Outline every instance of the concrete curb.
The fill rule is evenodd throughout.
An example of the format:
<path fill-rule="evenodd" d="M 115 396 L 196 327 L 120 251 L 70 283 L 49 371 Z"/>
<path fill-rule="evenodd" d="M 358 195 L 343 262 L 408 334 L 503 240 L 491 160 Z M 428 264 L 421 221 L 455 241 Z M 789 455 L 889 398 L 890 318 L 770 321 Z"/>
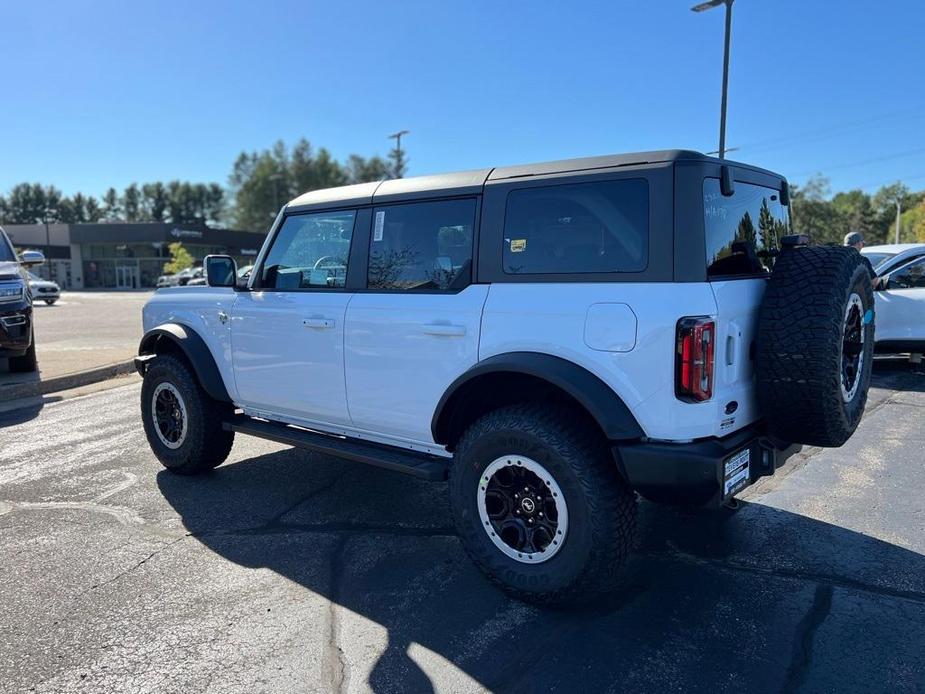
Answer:
<path fill-rule="evenodd" d="M 38 381 L 0 385 L 0 402 L 38 396 L 79 387 L 91 384 L 134 372 L 135 368 L 132 360 L 128 360 L 95 368 Z"/>

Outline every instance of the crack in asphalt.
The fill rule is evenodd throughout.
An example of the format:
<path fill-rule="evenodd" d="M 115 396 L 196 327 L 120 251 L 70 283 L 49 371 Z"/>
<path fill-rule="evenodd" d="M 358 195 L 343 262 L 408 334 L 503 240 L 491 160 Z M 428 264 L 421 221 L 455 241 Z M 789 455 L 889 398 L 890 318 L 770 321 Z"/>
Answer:
<path fill-rule="evenodd" d="M 816 588 L 812 604 L 808 612 L 797 626 L 794 644 L 794 650 L 783 691 L 788 692 L 794 692 L 798 691 L 809 673 L 812 662 L 813 646 L 816 633 L 829 615 L 832 607 L 833 586 L 819 583 Z"/>
<path fill-rule="evenodd" d="M 321 672 L 323 680 L 328 683 L 328 691 L 338 694 L 347 688 L 349 681 L 349 674 L 343 650 L 338 644 L 340 628 L 337 609 L 340 599 L 341 574 L 343 570 L 344 551 L 349 538 L 341 537 L 331 551 L 329 578 L 329 598 L 326 612 L 324 648 L 322 656 Z"/>
<path fill-rule="evenodd" d="M 133 572 L 145 564 L 154 557 L 181 541 L 186 539 L 187 535 L 183 535 L 172 540 L 164 544 L 130 567 L 120 572 L 114 576 L 106 580 L 93 585 L 89 590 L 95 590 L 113 583 Z M 90 591 L 83 591 L 80 595 L 81 596 Z"/>

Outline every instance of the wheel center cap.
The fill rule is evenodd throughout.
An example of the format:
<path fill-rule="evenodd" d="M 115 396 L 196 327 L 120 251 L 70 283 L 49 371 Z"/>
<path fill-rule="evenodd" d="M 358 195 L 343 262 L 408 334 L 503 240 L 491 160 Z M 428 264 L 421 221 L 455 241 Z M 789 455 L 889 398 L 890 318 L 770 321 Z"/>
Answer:
<path fill-rule="evenodd" d="M 536 508 L 536 504 L 534 500 L 528 497 L 526 497 L 521 500 L 521 507 L 524 512 L 528 514 L 532 514 Z"/>

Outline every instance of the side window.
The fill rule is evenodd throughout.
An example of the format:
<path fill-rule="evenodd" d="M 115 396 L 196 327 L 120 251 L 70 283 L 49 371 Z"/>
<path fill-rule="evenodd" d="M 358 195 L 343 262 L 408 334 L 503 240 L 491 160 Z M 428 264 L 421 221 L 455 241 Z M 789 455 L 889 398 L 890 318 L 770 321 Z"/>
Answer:
<path fill-rule="evenodd" d="M 630 179 L 526 188 L 512 191 L 507 197 L 502 255 L 504 272 L 508 274 L 535 273 L 602 273 L 642 271 L 647 267 L 649 206 L 648 183 L 645 179 Z"/>
<path fill-rule="evenodd" d="M 474 198 L 443 201 L 423 202 L 377 207 L 373 216 L 373 232 L 371 236 L 367 286 L 371 289 L 417 291 L 460 289 L 469 284 L 471 277 L 473 238 L 476 204 Z"/>
<path fill-rule="evenodd" d="M 925 288 L 925 259 L 920 259 L 890 274 L 888 285 L 888 289 L 902 289 Z"/>
<path fill-rule="evenodd" d="M 736 181 L 733 196 L 721 195 L 720 180 L 716 178 L 705 178 L 703 184 L 704 221 L 708 278 L 739 275 L 750 276 L 768 271 L 771 265 L 769 257 L 757 254 L 777 247 L 779 238 L 789 234 L 789 209 L 780 203 L 779 191 L 761 186 Z M 747 247 L 756 254 L 752 257 Z"/>
<path fill-rule="evenodd" d="M 275 289 L 340 288 L 345 286 L 350 247 L 356 215 L 356 211 L 340 211 L 336 212 L 294 215 L 286 218 L 272 245 L 261 271 L 259 287 Z"/>

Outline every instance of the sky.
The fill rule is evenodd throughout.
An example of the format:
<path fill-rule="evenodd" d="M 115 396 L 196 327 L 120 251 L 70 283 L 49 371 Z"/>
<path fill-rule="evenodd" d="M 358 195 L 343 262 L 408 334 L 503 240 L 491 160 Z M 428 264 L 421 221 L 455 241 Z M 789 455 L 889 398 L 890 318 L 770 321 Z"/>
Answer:
<path fill-rule="evenodd" d="M 673 148 L 717 149 L 722 63 L 723 9 L 691 13 L 692 0 L 530 2 L 502 0 L 367 2 L 272 1 L 44 2 L 0 3 L 0 194 L 23 180 L 96 195 L 135 182 L 178 179 L 226 184 L 236 155 L 304 137 L 344 160 L 350 153 L 386 155 L 391 144 L 387 135 L 403 128 L 411 175 L 614 153 Z M 833 192 L 858 187 L 871 191 L 899 179 L 914 189 L 925 189 L 925 4 L 919 0 L 808 2 L 804 0 L 735 0 L 733 15 L 727 139 L 730 157 L 778 171 L 799 185 L 816 172 L 829 176 Z"/>

